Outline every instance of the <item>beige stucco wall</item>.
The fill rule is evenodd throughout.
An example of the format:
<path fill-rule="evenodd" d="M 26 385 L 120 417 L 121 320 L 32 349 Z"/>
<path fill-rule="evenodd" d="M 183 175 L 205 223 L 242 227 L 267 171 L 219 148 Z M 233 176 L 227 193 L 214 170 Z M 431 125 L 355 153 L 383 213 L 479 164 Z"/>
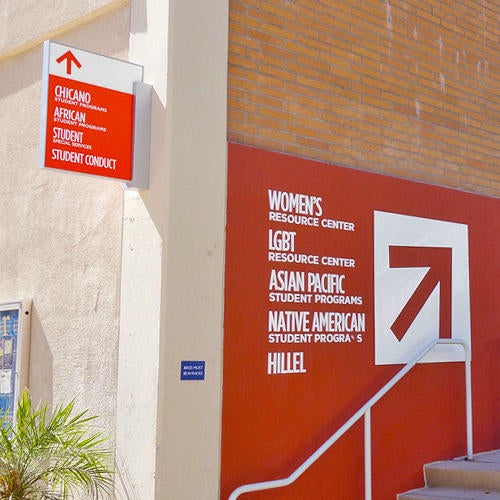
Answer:
<path fill-rule="evenodd" d="M 51 39 L 77 29 L 84 24 L 91 22 L 128 4 L 129 0 L 29 0 L 4 0 L 1 5 L 0 16 L 0 60 L 13 57 L 39 45 L 44 39 Z"/>
<path fill-rule="evenodd" d="M 57 41 L 117 57 L 127 57 L 129 33 L 129 8 L 123 6 L 66 30 L 60 21 L 78 16 L 83 3 L 85 12 L 100 2 L 64 2 L 64 10 L 57 10 L 53 2 L 10 2 L 1 3 L 0 103 L 0 302 L 29 298 L 33 299 L 32 316 L 32 335 L 29 386 L 33 396 L 55 404 L 77 397 L 77 405 L 101 417 L 97 423 L 109 437 L 112 446 L 115 439 L 117 360 L 123 196 L 123 187 L 117 183 L 38 168 L 40 107 L 42 64 L 42 48 L 40 42 L 27 51 L 21 46 L 43 35 L 44 30 L 60 30 Z"/>
<path fill-rule="evenodd" d="M 204 0 L 132 1 L 130 59 L 145 66 L 145 81 L 153 85 L 150 189 L 126 193 L 125 199 L 118 414 L 118 448 L 124 476 L 136 487 L 130 497 L 144 499 L 217 499 L 219 489 L 224 241 L 226 172 L 226 106 L 228 1 L 224 0 L 208 2 Z M 180 381 L 181 360 L 202 360 L 206 362 L 205 381 Z M 133 333 L 140 330 L 140 353 Z M 130 404 L 136 405 L 144 411 L 131 411 Z M 134 372 L 127 371 L 126 366 L 134 366 Z M 140 454 L 141 449 L 153 452 Z M 157 391 L 151 392 L 156 383 Z"/>
<path fill-rule="evenodd" d="M 167 105 L 167 125 L 169 160 L 171 165 L 169 219 L 167 238 L 164 334 L 160 348 L 162 363 L 160 367 L 158 468 L 163 467 L 168 474 L 159 476 L 156 498 L 218 498 L 220 451 L 224 259 L 225 243 L 226 173 L 227 30 L 228 0 L 197 1 L 171 0 Z M 204 383 L 179 381 L 180 362 L 184 359 L 205 360 L 206 376 Z M 161 496 L 167 490 L 171 495 Z"/>

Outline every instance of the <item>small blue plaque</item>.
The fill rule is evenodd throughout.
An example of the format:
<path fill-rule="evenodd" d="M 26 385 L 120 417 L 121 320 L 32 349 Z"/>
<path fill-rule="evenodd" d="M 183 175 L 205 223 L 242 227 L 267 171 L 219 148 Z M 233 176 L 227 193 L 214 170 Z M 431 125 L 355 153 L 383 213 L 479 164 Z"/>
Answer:
<path fill-rule="evenodd" d="M 181 365 L 180 380 L 205 380 L 205 361 L 181 361 Z"/>

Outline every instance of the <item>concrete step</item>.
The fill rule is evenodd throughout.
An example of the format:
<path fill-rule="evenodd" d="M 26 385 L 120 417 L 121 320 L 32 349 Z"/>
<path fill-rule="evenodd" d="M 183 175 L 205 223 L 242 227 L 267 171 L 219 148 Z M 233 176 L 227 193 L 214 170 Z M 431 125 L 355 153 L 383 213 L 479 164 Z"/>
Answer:
<path fill-rule="evenodd" d="M 463 500 L 500 500 L 500 492 L 475 490 L 471 490 L 448 488 L 421 488 L 417 490 L 408 491 L 398 496 L 398 500 Z"/>
<path fill-rule="evenodd" d="M 447 487 L 494 491 L 500 493 L 500 450 L 479 454 L 475 455 L 472 461 L 461 459 L 431 463 L 425 466 L 424 471 L 427 487 Z"/>
<path fill-rule="evenodd" d="M 432 488 L 423 488 L 411 491 L 398 495 L 398 500 L 463 500 L 500 500 L 500 492 L 492 492 L 488 490 L 457 489 L 449 488 L 434 487 Z"/>
<path fill-rule="evenodd" d="M 471 500 L 487 498 L 491 500 L 496 499 L 500 500 L 500 450 L 498 450 L 474 455 L 474 460 L 457 459 L 432 463 L 424 466 L 424 472 L 426 487 L 398 495 L 398 500 L 446 499 L 451 500 L 467 499 Z"/>

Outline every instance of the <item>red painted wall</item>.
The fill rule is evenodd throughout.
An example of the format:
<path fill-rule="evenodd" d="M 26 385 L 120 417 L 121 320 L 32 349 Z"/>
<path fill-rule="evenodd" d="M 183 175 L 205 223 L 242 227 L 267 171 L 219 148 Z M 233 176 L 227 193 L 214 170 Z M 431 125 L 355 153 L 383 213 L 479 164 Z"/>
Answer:
<path fill-rule="evenodd" d="M 465 228 L 468 239 L 470 322 L 472 340 L 473 392 L 475 452 L 500 447 L 500 410 L 498 310 L 500 266 L 498 261 L 500 200 L 410 181 L 348 169 L 230 143 L 229 152 L 225 308 L 221 498 L 226 499 L 233 490 L 243 484 L 281 478 L 289 475 L 404 365 L 400 364 L 375 365 L 375 326 L 374 211 L 403 215 L 404 220 L 440 221 L 446 227 Z M 423 485 L 422 465 L 427 462 L 466 454 L 464 378 L 463 362 L 421 363 L 374 407 L 372 414 L 374 499 L 393 499 L 397 493 Z M 363 497 L 363 427 L 360 421 L 295 483 L 288 487 L 243 495 L 244 499 L 355 499 Z M 272 279 L 280 271 L 288 271 L 280 276 L 304 278 L 306 284 L 289 284 L 300 300 L 307 300 L 309 274 L 338 276 L 342 284 L 322 294 L 311 293 L 311 303 L 270 302 L 270 296 L 282 283 Z M 338 312 L 353 331 L 333 342 L 315 342 L 314 322 L 321 313 Z M 281 329 L 268 318 L 285 318 L 279 311 L 294 311 L 287 316 L 303 320 L 298 328 L 282 326 L 280 333 L 311 334 L 310 340 L 282 345 L 269 342 L 272 327 Z M 298 352 L 296 364 L 287 367 L 296 373 L 275 373 L 268 366 L 269 352 Z M 300 204 L 289 210 L 270 210 L 269 191 L 295 194 Z M 317 255 L 320 264 L 283 263 L 269 260 L 269 253 Z M 269 220 L 270 211 L 310 217 L 311 226 Z M 315 304 L 316 295 L 351 297 L 353 304 Z M 344 257 L 343 266 L 321 265 L 323 256 Z M 343 229 L 324 228 L 325 220 L 344 221 Z M 422 335 L 417 310 L 414 330 L 406 335 Z M 349 323 L 347 313 L 364 319 L 364 325 Z M 451 336 L 459 335 L 466 326 L 454 323 Z M 285 239 L 285 253 L 271 249 Z M 439 325 L 426 335 L 438 337 Z"/>

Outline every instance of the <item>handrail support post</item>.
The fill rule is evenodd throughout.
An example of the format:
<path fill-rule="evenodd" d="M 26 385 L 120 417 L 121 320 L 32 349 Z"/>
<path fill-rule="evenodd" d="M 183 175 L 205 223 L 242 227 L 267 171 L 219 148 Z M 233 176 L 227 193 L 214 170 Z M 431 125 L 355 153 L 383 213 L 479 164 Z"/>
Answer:
<path fill-rule="evenodd" d="M 367 408 L 364 414 L 364 461 L 365 465 L 364 469 L 365 475 L 365 500 L 372 500 L 372 455 L 371 450 L 372 446 L 371 439 L 371 408 Z"/>
<path fill-rule="evenodd" d="M 466 353 L 465 366 L 465 381 L 466 403 L 466 420 L 467 442 L 467 460 L 473 460 L 473 431 L 472 408 L 472 393 L 471 370 L 471 355 L 469 349 L 467 345 Z"/>

